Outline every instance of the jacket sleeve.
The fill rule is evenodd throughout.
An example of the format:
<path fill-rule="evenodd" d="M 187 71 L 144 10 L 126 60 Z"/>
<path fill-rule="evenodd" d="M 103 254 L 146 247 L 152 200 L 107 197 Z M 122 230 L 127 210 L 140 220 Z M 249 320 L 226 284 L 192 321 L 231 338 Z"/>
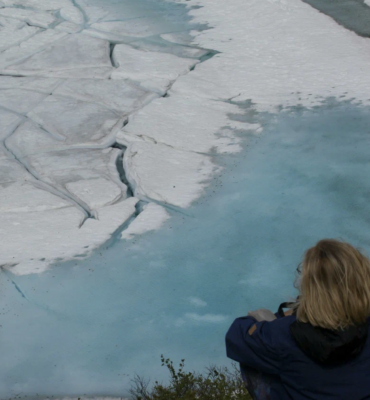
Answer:
<path fill-rule="evenodd" d="M 279 375 L 281 358 L 276 338 L 279 332 L 274 332 L 274 321 L 270 322 L 263 321 L 258 323 L 253 317 L 243 317 L 235 320 L 226 335 L 226 349 L 228 357 L 240 363 L 263 372 L 275 375 Z M 255 331 L 250 335 L 248 331 L 255 323 L 256 327 Z"/>

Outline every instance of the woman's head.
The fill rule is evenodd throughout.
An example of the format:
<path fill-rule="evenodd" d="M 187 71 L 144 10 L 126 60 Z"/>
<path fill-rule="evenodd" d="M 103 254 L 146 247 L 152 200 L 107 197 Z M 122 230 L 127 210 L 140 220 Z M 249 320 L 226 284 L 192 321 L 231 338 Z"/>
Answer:
<path fill-rule="evenodd" d="M 364 323 L 370 315 L 370 261 L 357 249 L 347 243 L 331 239 L 324 239 L 305 252 L 300 270 L 301 275 L 299 282 L 300 297 L 297 306 L 297 317 L 299 321 L 308 322 L 315 326 L 331 329 L 345 328 L 346 326 Z"/>

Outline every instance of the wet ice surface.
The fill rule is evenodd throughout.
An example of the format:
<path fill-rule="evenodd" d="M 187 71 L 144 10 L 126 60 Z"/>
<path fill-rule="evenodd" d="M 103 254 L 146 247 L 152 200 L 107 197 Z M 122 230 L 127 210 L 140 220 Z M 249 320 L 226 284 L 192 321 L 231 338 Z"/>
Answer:
<path fill-rule="evenodd" d="M 79 254 L 88 254 L 92 249 L 106 241 L 118 230 L 124 229 L 142 209 L 145 213 L 130 232 L 141 232 L 159 227 L 167 218 L 167 213 L 159 205 L 147 207 L 138 200 L 169 200 L 169 204 L 188 204 L 202 193 L 202 189 L 213 168 L 205 155 L 182 153 L 168 147 L 160 152 L 154 144 L 133 144 L 133 147 L 150 148 L 151 162 L 156 162 L 156 157 L 165 155 L 168 161 L 161 165 L 165 169 L 175 161 L 177 168 L 167 181 L 159 183 L 154 198 L 149 197 L 156 179 L 147 163 L 139 166 L 134 152 L 127 152 L 125 164 L 133 166 L 137 171 L 124 171 L 123 154 L 132 141 L 142 141 L 148 127 L 131 135 L 126 144 L 116 144 L 116 136 L 129 121 L 129 117 L 159 97 L 164 96 L 179 77 L 188 73 L 210 51 L 190 45 L 190 29 L 202 29 L 201 24 L 190 24 L 186 6 L 154 0 L 126 1 L 64 0 L 60 2 L 44 0 L 7 0 L 0 3 L 0 186 L 2 198 L 0 217 L 0 234 L 6 238 L 0 249 L 0 266 L 10 269 L 16 274 L 41 273 L 56 259 L 70 259 Z M 156 193 L 163 190 L 166 194 L 175 179 L 181 199 Z M 132 198 L 134 189 L 128 186 L 132 183 L 139 198 Z M 141 189 L 140 180 L 150 187 Z M 198 173 L 198 167 L 203 167 L 204 173 Z M 195 161 L 192 170 L 187 166 Z M 182 176 L 189 178 L 182 183 Z M 180 166 L 178 154 L 182 155 Z"/>
<path fill-rule="evenodd" d="M 277 116 L 260 116 L 266 132 L 260 136 L 243 135 L 245 150 L 237 156 L 231 155 L 222 158 L 225 170 L 215 177 L 209 193 L 184 213 L 171 212 L 172 218 L 160 232 L 137 237 L 132 241 L 118 241 L 97 251 L 87 260 L 58 265 L 43 274 L 18 277 L 5 276 L 1 279 L 0 302 L 2 306 L 2 361 L 0 371 L 3 381 L 0 391 L 0 398 L 16 395 L 103 395 L 122 396 L 134 372 L 154 378 L 164 378 L 164 372 L 160 368 L 160 357 L 162 353 L 176 361 L 185 357 L 190 368 L 202 368 L 208 363 L 225 364 L 223 336 L 233 318 L 257 307 L 277 308 L 278 304 L 296 293 L 292 285 L 295 270 L 303 250 L 322 237 L 341 237 L 369 251 L 369 181 L 370 109 L 330 102 L 325 106 L 309 111 L 290 110 Z M 9 279 L 14 279 L 22 295 Z"/>

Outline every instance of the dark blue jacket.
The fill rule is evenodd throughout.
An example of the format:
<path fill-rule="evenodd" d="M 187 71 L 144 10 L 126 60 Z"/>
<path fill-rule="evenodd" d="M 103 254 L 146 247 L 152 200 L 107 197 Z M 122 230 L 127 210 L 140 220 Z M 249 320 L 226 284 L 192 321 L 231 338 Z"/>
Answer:
<path fill-rule="evenodd" d="M 253 317 L 245 317 L 236 319 L 230 328 L 226 336 L 227 356 L 232 359 L 247 366 L 276 377 L 271 388 L 271 400 L 329 400 L 361 400 L 370 399 L 370 345 L 367 339 L 369 324 L 365 328 L 366 332 L 360 341 L 358 332 L 352 333 L 351 341 L 339 348 L 337 338 L 326 333 L 319 332 L 311 326 L 310 330 L 304 329 L 303 334 L 298 333 L 294 337 L 292 333 L 292 327 L 297 326 L 296 316 L 289 316 L 269 322 L 257 322 Z M 323 358 L 329 359 L 328 354 L 343 358 L 343 364 L 336 359 L 332 365 L 326 365 L 315 360 L 310 355 L 310 351 L 327 355 Z M 257 328 L 251 335 L 247 332 L 255 323 Z M 352 343 L 357 343 L 357 350 L 347 346 Z"/>

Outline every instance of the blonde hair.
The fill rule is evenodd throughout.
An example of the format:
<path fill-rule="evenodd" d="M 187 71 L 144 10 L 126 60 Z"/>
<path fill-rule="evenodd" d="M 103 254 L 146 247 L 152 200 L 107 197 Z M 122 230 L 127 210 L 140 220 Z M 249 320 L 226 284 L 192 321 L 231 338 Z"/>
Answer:
<path fill-rule="evenodd" d="M 315 326 L 334 330 L 364 323 L 370 315 L 370 262 L 368 258 L 350 244 L 332 239 L 325 239 L 319 241 L 316 245 L 305 252 L 302 264 L 301 276 L 298 285 L 301 293 L 296 305 L 297 319 L 302 322 L 308 322 Z"/>

